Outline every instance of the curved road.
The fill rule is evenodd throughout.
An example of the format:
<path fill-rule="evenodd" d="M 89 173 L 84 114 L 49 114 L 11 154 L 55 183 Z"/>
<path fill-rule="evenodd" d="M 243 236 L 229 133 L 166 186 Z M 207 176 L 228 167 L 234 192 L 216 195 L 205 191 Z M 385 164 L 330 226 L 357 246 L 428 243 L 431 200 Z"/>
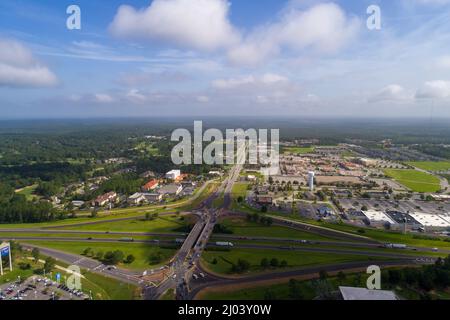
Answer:
<path fill-rule="evenodd" d="M 215 275 L 207 274 L 208 280 L 207 282 L 201 282 L 193 281 L 189 295 L 189 299 L 194 300 L 199 293 L 204 290 L 213 287 L 217 290 L 217 288 L 224 288 L 228 286 L 233 286 L 251 284 L 255 284 L 285 279 L 287 281 L 292 278 L 308 276 L 312 279 L 317 277 L 319 272 L 324 271 L 331 273 L 359 269 L 365 269 L 371 265 L 376 265 L 381 268 L 386 267 L 397 267 L 416 265 L 421 265 L 420 261 L 404 260 L 398 260 L 396 261 L 383 261 L 361 262 L 354 262 L 325 266 L 318 266 L 296 270 L 266 274 L 255 275 L 243 278 L 233 279 L 222 278 Z M 434 263 L 431 260 L 427 263 Z M 207 271 L 203 270 L 201 271 L 204 273 Z"/>

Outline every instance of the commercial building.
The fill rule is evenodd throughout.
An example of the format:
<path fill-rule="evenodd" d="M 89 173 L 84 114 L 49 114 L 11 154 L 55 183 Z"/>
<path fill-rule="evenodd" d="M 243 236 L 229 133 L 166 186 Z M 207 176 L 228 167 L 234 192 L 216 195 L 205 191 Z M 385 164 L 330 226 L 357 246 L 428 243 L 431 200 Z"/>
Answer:
<path fill-rule="evenodd" d="M 339 289 L 343 300 L 349 301 L 353 301 L 357 300 L 362 301 L 384 301 L 399 300 L 395 293 L 393 291 L 383 290 L 370 290 L 365 288 L 347 287 L 343 287 L 342 285 Z"/>
<path fill-rule="evenodd" d="M 324 217 L 332 216 L 334 214 L 332 209 L 330 207 L 326 206 L 322 206 L 318 208 L 317 211 L 318 214 Z"/>
<path fill-rule="evenodd" d="M 413 213 L 410 213 L 411 216 L 422 225 L 426 227 L 446 228 L 450 227 L 450 221 L 447 220 L 445 216 L 432 214 L 422 213 L 417 212 Z"/>
<path fill-rule="evenodd" d="M 177 196 L 181 193 L 183 189 L 182 185 L 176 184 L 170 184 L 168 185 L 162 186 L 159 190 L 158 188 L 158 193 L 163 196 Z"/>
<path fill-rule="evenodd" d="M 162 199 L 163 195 L 158 193 L 144 193 L 141 195 L 143 195 L 146 201 L 146 202 L 151 203 L 160 202 Z"/>
<path fill-rule="evenodd" d="M 181 171 L 179 170 L 172 170 L 166 173 L 166 179 L 173 180 L 175 181 L 176 180 L 181 176 Z"/>
<path fill-rule="evenodd" d="M 363 213 L 371 223 L 384 223 L 395 224 L 395 221 L 393 220 L 387 215 L 383 212 L 379 211 L 369 210 L 367 211 L 362 211 Z"/>
<path fill-rule="evenodd" d="M 141 191 L 148 192 L 154 190 L 158 187 L 159 183 L 158 181 L 153 179 L 148 182 L 141 188 L 143 190 Z"/>
<path fill-rule="evenodd" d="M 406 224 L 412 226 L 413 228 L 417 228 L 421 226 L 421 224 L 409 214 L 397 211 L 386 211 L 386 214 L 393 220 L 397 223 L 400 224 Z"/>
<path fill-rule="evenodd" d="M 142 203 L 146 201 L 146 199 L 143 195 L 142 193 L 135 193 L 127 199 L 127 202 L 130 204 L 132 204 L 136 205 Z"/>
<path fill-rule="evenodd" d="M 263 195 L 258 195 L 256 198 L 256 202 L 261 205 L 272 205 L 273 203 L 273 198 L 271 196 Z"/>
<path fill-rule="evenodd" d="M 113 192 L 109 192 L 98 197 L 93 201 L 93 205 L 98 207 L 102 207 L 109 203 L 114 203 L 117 199 L 117 193 Z"/>
<path fill-rule="evenodd" d="M 71 202 L 73 206 L 78 208 L 82 207 L 85 203 L 84 201 L 79 200 L 75 200 Z"/>

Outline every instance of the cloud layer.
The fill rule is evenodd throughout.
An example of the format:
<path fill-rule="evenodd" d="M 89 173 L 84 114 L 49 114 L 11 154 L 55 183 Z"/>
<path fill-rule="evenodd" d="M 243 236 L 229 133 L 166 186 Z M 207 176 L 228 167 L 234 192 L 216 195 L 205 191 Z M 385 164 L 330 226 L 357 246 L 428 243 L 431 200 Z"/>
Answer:
<path fill-rule="evenodd" d="M 36 61 L 31 52 L 31 51 L 22 44 L 14 40 L 0 38 L 0 86 L 17 87 L 47 87 L 57 84 L 57 77 L 45 66 Z"/>
<path fill-rule="evenodd" d="M 223 49 L 232 63 L 240 65 L 256 65 L 277 54 L 283 49 L 292 50 L 298 53 L 306 49 L 311 50 L 316 53 L 335 53 L 348 43 L 358 32 L 361 22 L 356 17 L 348 17 L 338 5 L 331 3 L 319 4 L 306 10 L 299 9 L 292 5 L 288 6 L 274 22 L 257 27 L 246 33 L 231 24 L 229 17 L 229 3 L 225 0 L 155 0 L 149 7 L 139 10 L 127 5 L 121 6 L 110 26 L 110 31 L 117 37 L 133 39 L 154 40 L 191 49 L 209 51 Z"/>
<path fill-rule="evenodd" d="M 154 0 L 147 9 L 137 10 L 130 6 L 126 5 L 122 5 L 119 9 L 110 27 L 111 32 L 118 37 L 133 38 L 152 40 L 158 40 L 169 43 L 174 43 L 181 46 L 202 50 L 215 50 L 219 48 L 227 47 L 237 42 L 240 38 L 228 19 L 229 3 L 225 0 Z"/>

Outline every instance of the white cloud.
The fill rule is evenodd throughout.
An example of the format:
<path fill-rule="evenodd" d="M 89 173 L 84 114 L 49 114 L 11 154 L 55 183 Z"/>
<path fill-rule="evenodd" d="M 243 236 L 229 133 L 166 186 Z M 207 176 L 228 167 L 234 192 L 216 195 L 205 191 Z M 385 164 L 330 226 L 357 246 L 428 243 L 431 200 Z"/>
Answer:
<path fill-rule="evenodd" d="M 14 40 L 0 39 L 0 86 L 21 87 L 44 87 L 56 85 L 58 81 L 56 76 L 45 66 L 36 61 L 31 52 L 31 51 L 22 44 Z"/>
<path fill-rule="evenodd" d="M 126 95 L 127 98 L 134 103 L 142 103 L 147 101 L 147 97 L 138 90 L 136 89 L 130 89 Z"/>
<path fill-rule="evenodd" d="M 284 83 L 288 83 L 289 79 L 283 76 L 277 74 L 267 73 L 261 76 L 257 77 L 252 75 L 244 76 L 236 78 L 222 79 L 218 79 L 212 82 L 212 86 L 217 89 L 230 89 L 245 86 L 265 86 L 275 84 Z"/>
<path fill-rule="evenodd" d="M 149 40 L 159 40 L 165 42 L 201 50 L 214 50 L 220 48 L 227 47 L 238 41 L 239 37 L 228 19 L 229 3 L 225 0 L 154 0 L 149 7 L 139 10 L 127 5 L 122 5 L 119 9 L 110 27 L 111 31 L 115 36 L 129 38 L 139 38 Z"/>
<path fill-rule="evenodd" d="M 293 50 L 297 52 L 307 49 L 324 54 L 334 53 L 339 50 L 355 37 L 361 24 L 359 19 L 352 17 L 348 17 L 345 13 L 338 5 L 331 3 L 319 4 L 306 10 L 300 10 L 295 7 L 291 7 L 285 10 L 277 22 L 261 27 L 257 28 L 246 37 L 241 44 L 229 50 L 228 57 L 233 63 L 247 65 L 257 65 L 269 57 L 276 55 L 284 49 Z"/>
<path fill-rule="evenodd" d="M 412 96 L 408 93 L 406 89 L 401 86 L 397 84 L 392 84 L 385 87 L 379 92 L 370 98 L 369 97 L 369 102 L 376 103 L 376 102 L 387 101 L 402 101 L 411 100 Z"/>
<path fill-rule="evenodd" d="M 450 68 L 450 55 L 445 55 L 436 59 L 436 67 L 439 68 Z"/>
<path fill-rule="evenodd" d="M 256 82 L 256 80 L 254 76 L 246 76 L 244 77 L 236 78 L 224 79 L 220 79 L 214 80 L 212 84 L 214 88 L 223 89 L 227 89 L 236 87 L 244 85 L 252 84 Z"/>
<path fill-rule="evenodd" d="M 225 0 L 155 0 L 149 7 L 139 10 L 126 5 L 120 7 L 110 27 L 111 32 L 118 37 L 161 41 L 169 44 L 197 50 L 209 51 L 219 49 L 225 49 L 229 60 L 234 64 L 243 65 L 257 65 L 285 50 L 292 50 L 299 53 L 306 49 L 316 53 L 324 54 L 335 53 L 348 43 L 357 33 L 361 24 L 359 18 L 347 16 L 343 9 L 334 3 L 327 3 L 317 4 L 305 10 L 293 5 L 287 5 L 281 12 L 277 21 L 256 27 L 244 36 L 244 32 L 233 26 L 228 17 L 230 4 Z"/>
<path fill-rule="evenodd" d="M 200 95 L 202 96 L 197 96 L 196 100 L 199 102 L 204 103 L 206 103 L 210 101 L 210 98 L 208 96 Z"/>
<path fill-rule="evenodd" d="M 449 4 L 450 2 L 450 0 L 413 0 L 416 4 L 423 5 L 442 5 Z"/>
<path fill-rule="evenodd" d="M 94 95 L 94 97 L 95 101 L 99 103 L 111 103 L 115 101 L 115 99 L 109 95 L 108 94 L 98 93 Z"/>
<path fill-rule="evenodd" d="M 436 80 L 437 81 L 433 81 L 425 82 L 425 83 L 422 88 L 419 89 L 416 94 L 416 98 L 419 99 L 443 99 L 450 98 L 450 81 Z"/>

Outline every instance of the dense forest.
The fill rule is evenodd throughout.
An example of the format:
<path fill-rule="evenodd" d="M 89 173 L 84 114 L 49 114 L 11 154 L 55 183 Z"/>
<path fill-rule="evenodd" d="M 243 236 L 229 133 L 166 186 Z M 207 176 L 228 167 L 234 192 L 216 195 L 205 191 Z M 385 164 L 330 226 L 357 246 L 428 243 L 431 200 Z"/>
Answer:
<path fill-rule="evenodd" d="M 202 175 L 216 168 L 206 165 L 189 165 L 177 167 L 172 164 L 171 151 L 176 142 L 169 141 L 172 131 L 178 128 L 185 128 L 192 131 L 195 119 L 175 119 L 82 120 L 0 121 L 0 179 L 1 183 L 0 204 L 0 222 L 29 222 L 46 221 L 65 217 L 48 202 L 54 196 L 62 197 L 62 208 L 74 199 L 88 201 L 105 192 L 114 191 L 127 196 L 138 190 L 145 181 L 140 175 L 145 172 L 151 171 L 160 176 L 172 169 L 178 169 L 196 176 Z M 216 128 L 223 130 L 230 128 L 280 129 L 281 139 L 287 140 L 319 138 L 321 145 L 331 145 L 361 139 L 361 144 L 366 143 L 369 148 L 376 147 L 379 140 L 392 139 L 394 143 L 401 143 L 424 153 L 450 159 L 450 150 L 441 144 L 450 144 L 450 126 L 446 123 L 415 120 L 395 121 L 354 119 L 350 120 L 334 119 L 290 119 L 248 118 L 242 117 L 225 119 L 213 118 L 206 119 L 203 124 L 203 129 Z M 108 180 L 101 183 L 94 189 L 85 191 L 82 195 L 67 193 L 67 185 L 83 183 L 97 177 L 108 177 Z M 33 186 L 32 193 L 36 198 L 14 192 L 23 188 Z M 114 159 L 125 159 L 125 161 L 114 161 Z"/>
<path fill-rule="evenodd" d="M 0 182 L 0 223 L 32 223 L 49 221 L 57 219 L 61 219 L 65 216 L 62 212 L 58 212 L 49 202 L 31 202 L 26 200 L 25 196 L 16 194 L 12 188 Z"/>

